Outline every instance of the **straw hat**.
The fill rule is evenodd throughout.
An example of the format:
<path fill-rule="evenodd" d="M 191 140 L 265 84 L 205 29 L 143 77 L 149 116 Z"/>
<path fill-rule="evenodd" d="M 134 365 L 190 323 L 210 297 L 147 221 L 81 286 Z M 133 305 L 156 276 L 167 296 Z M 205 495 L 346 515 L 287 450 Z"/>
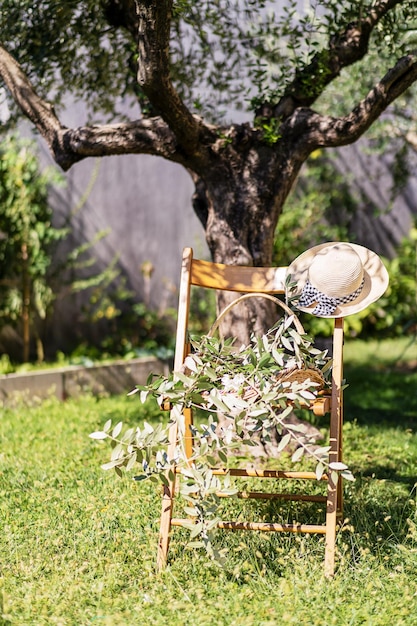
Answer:
<path fill-rule="evenodd" d="M 329 242 L 314 247 L 304 252 L 291 263 L 287 271 L 289 279 L 288 294 L 292 299 L 295 295 L 294 303 L 297 308 L 321 317 L 337 318 L 357 313 L 362 310 L 381 297 L 387 288 L 389 280 L 387 271 L 378 255 L 363 246 L 345 242 Z"/>

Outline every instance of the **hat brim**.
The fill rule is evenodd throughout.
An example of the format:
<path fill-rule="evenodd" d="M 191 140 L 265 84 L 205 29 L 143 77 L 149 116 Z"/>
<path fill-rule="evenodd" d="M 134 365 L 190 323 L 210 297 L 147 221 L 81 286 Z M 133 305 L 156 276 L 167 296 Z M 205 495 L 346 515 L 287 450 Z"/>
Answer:
<path fill-rule="evenodd" d="M 335 318 L 343 317 L 357 313 L 365 309 L 371 304 L 380 298 L 386 290 L 389 282 L 388 272 L 378 255 L 370 250 L 357 244 L 349 243 L 361 259 L 364 271 L 364 284 L 360 294 L 354 301 L 338 305 L 333 315 L 318 315 L 318 317 Z M 287 270 L 287 280 L 289 278 L 288 294 L 292 299 L 300 295 L 307 280 L 309 268 L 316 255 L 323 250 L 344 242 L 329 242 L 312 247 L 303 253 L 290 264 Z M 293 305 L 302 311 L 312 314 L 316 304 L 307 307 L 299 307 L 295 298 Z"/>

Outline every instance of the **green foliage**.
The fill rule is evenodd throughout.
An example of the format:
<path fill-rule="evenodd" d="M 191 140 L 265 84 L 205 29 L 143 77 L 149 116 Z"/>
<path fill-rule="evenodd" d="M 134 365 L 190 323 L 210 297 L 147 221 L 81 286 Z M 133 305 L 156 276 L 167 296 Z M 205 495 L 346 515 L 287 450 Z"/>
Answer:
<path fill-rule="evenodd" d="M 298 77 L 297 96 L 314 97 L 327 87 L 328 70 L 328 41 L 337 36 L 339 31 L 357 19 L 359 14 L 370 10 L 371 2 L 362 2 L 359 8 L 356 3 L 325 0 L 301 5 L 297 0 L 288 0 L 284 3 L 268 0 L 262 2 L 218 0 L 211 2 L 177 2 L 175 33 L 176 39 L 173 44 L 174 76 L 189 101 L 198 100 L 200 110 L 214 117 L 231 104 L 236 108 L 256 110 L 266 103 L 277 104 L 294 77 Z M 406 14 L 409 21 L 416 18 L 415 2 L 403 2 L 386 17 L 371 38 L 370 50 L 379 63 L 371 65 L 379 77 L 383 61 L 388 68 L 393 55 L 405 54 L 410 48 L 410 37 L 402 27 Z M 363 94 L 368 86 L 370 78 L 369 72 L 363 71 L 350 80 L 347 92 L 353 87 Z M 315 69 L 307 78 L 301 76 L 302 70 L 314 62 Z M 342 83 L 351 71 L 345 71 L 340 79 Z M 388 49 L 383 38 L 388 37 L 391 45 Z M 207 94 L 204 103 L 199 95 L 203 92 Z M 269 138 L 280 136 L 274 132 Z M 185 33 L 189 43 L 184 43 Z"/>
<path fill-rule="evenodd" d="M 63 232 L 51 227 L 51 211 L 48 205 L 47 193 L 49 184 L 60 181 L 56 170 L 48 169 L 41 174 L 32 143 L 9 136 L 4 139 L 0 148 L 1 155 L 0 166 L 0 228 L 1 232 L 0 245 L 1 281 L 20 272 L 22 263 L 22 246 L 27 246 L 28 262 L 28 272 L 32 278 L 45 276 L 51 260 L 45 250 L 46 246 L 63 237 Z M 11 310 L 11 314 L 16 312 Z"/>
<path fill-rule="evenodd" d="M 62 179 L 54 168 L 41 171 L 33 143 L 8 135 L 4 140 L 0 149 L 0 325 L 11 324 L 23 338 L 23 361 L 29 361 L 33 345 L 32 336 L 36 337 L 38 362 L 43 360 L 43 329 L 53 312 L 56 300 L 83 291 L 90 295 L 90 301 L 85 314 L 92 325 L 104 317 L 110 319 L 121 313 L 115 307 L 111 294 L 120 301 L 125 296 L 119 281 L 116 294 L 112 287 L 119 275 L 116 258 L 103 271 L 97 272 L 91 250 L 108 233 L 102 230 L 89 241 L 74 247 L 64 254 L 57 254 L 58 246 L 70 233 L 70 223 L 64 228 L 56 228 L 52 223 L 52 210 L 48 203 L 48 191 L 51 184 L 61 183 Z"/>
<path fill-rule="evenodd" d="M 232 105 L 234 109 L 255 109 L 263 102 L 277 102 L 290 82 L 311 62 L 315 61 L 315 73 L 307 80 L 300 81 L 298 89 L 304 93 L 316 93 L 326 86 L 326 49 L 328 42 L 339 30 L 357 19 L 359 13 L 369 11 L 373 2 L 354 3 L 329 0 L 301 4 L 295 0 L 288 0 L 284 4 L 271 0 L 183 0 L 174 3 L 171 45 L 171 75 L 175 85 L 190 107 L 213 118 L 220 118 Z M 117 100 L 121 97 L 132 96 L 138 99 L 145 114 L 153 114 L 136 82 L 137 24 L 134 6 L 108 0 L 85 0 L 56 4 L 55 0 L 45 0 L 35 3 L 25 0 L 3 0 L 0 10 L 0 27 L 4 44 L 22 65 L 33 81 L 38 92 L 44 96 L 53 91 L 56 103 L 67 93 L 72 92 L 74 98 L 83 97 L 93 110 L 117 116 Z M 411 0 L 402 2 L 389 12 L 372 35 L 370 49 L 380 66 L 374 65 L 379 77 L 382 63 L 388 68 L 394 54 L 400 56 L 412 48 L 412 31 L 403 28 L 403 24 L 412 24 L 416 17 L 415 3 Z M 360 71 L 354 88 L 363 93 L 368 85 L 370 71 Z M 340 80 L 344 81 L 349 72 L 344 72 Z"/>
<path fill-rule="evenodd" d="M 277 143 L 281 138 L 281 134 L 280 129 L 281 120 L 274 118 L 259 118 L 255 121 L 255 125 L 261 129 L 262 133 L 263 141 L 268 145 L 273 145 Z"/>
<path fill-rule="evenodd" d="M 273 265 L 287 265 L 307 249 L 321 242 L 347 240 L 349 220 L 356 206 L 356 201 L 352 196 L 346 179 L 336 172 L 332 162 L 319 150 L 312 154 L 303 174 L 284 207 L 275 233 L 274 242 Z"/>
<path fill-rule="evenodd" d="M 175 324 L 174 312 L 168 309 L 162 314 L 146 306 L 143 302 L 137 303 L 130 297 L 120 303 L 120 309 L 114 309 L 114 299 L 107 310 L 107 314 L 114 313 L 105 337 L 100 341 L 99 352 L 111 355 L 121 355 L 125 357 L 134 357 L 152 354 L 164 359 L 170 358 L 173 354 L 175 334 L 174 330 Z"/>
<path fill-rule="evenodd" d="M 216 301 L 215 292 L 211 290 L 202 290 L 191 286 L 190 301 L 190 318 L 191 324 L 189 330 L 192 335 L 199 335 L 206 334 L 210 328 L 213 320 L 216 316 Z"/>
<path fill-rule="evenodd" d="M 402 241 L 395 258 L 386 262 L 390 279 L 390 283 L 386 293 L 379 302 L 379 307 L 374 307 L 367 319 L 363 321 L 364 334 L 380 335 L 387 337 L 400 337 L 405 334 L 416 333 L 417 327 L 417 228 L 413 227 L 410 232 L 409 236 Z"/>
<path fill-rule="evenodd" d="M 0 358 L 0 374 L 7 374 L 12 373 L 16 370 L 15 369 L 14 365 L 12 364 L 8 355 L 3 353 Z"/>
<path fill-rule="evenodd" d="M 152 395 L 161 407 L 168 402 L 172 408 L 170 420 L 177 423 L 178 439 L 173 457 L 168 454 L 169 426 L 154 428 L 146 422 L 143 428 L 130 428 L 123 432 L 123 422 L 115 424 L 109 419 L 102 430 L 93 433 L 89 436 L 97 440 L 110 440 L 112 448 L 110 460 L 102 466 L 104 470 L 114 469 L 122 477 L 122 468 L 129 472 L 139 464 L 141 473 L 136 480 L 148 479 L 166 484 L 171 478 L 173 462 L 185 472 L 186 480 L 181 482 L 180 491 L 187 504 L 186 511 L 195 520 L 190 520 L 190 546 L 198 548 L 204 547 L 212 559 L 219 563 L 223 563 L 224 551 L 219 551 L 213 542 L 218 517 L 219 491 L 234 495 L 229 476 L 221 477 L 212 474 L 211 468 L 218 458 L 224 464 L 230 455 L 246 447 L 249 452 L 259 436 L 264 441 L 270 441 L 274 431 L 282 435 L 278 450 L 283 451 L 291 444 L 296 447 L 292 454 L 292 462 L 300 461 L 304 453 L 315 463 L 317 478 L 321 477 L 324 471 L 341 471 L 342 476 L 353 479 L 348 467 L 340 463 L 328 465 L 329 448 L 312 446 L 303 426 L 288 420 L 289 416 L 316 398 L 329 373 L 331 364 L 324 353 L 314 348 L 310 339 L 293 327 L 294 316 L 287 316 L 261 338 L 253 337 L 250 345 L 237 351 L 231 341 L 205 336 L 201 340 L 191 339 L 192 353 L 186 357 L 182 370 L 156 379 L 150 378 L 147 385 L 136 387 L 143 403 Z M 208 416 L 193 428 L 193 454 L 190 460 L 183 447 L 184 427 L 183 411 L 186 407 L 196 409 Z M 218 411 L 222 414 L 227 424 L 220 427 L 217 421 Z"/>
<path fill-rule="evenodd" d="M 85 97 L 92 109 L 105 112 L 115 107 L 115 99 L 127 93 L 135 94 L 134 73 L 129 65 L 134 53 L 133 39 L 124 28 L 111 27 L 106 16 L 106 5 L 111 3 L 84 0 L 73 2 L 57 3 L 53 0 L 43 0 L 34 4 L 26 0 L 5 0 L 1 3 L 0 14 L 0 27 L 5 36 L 4 42 L 34 82 L 39 94 L 44 96 L 52 90 L 54 94 L 54 100 L 57 105 L 63 95 L 71 91 L 74 98 Z"/>
<path fill-rule="evenodd" d="M 56 172 L 50 169 L 40 174 L 37 159 L 29 142 L 19 140 L 12 136 L 5 138 L 0 149 L 0 234 L 0 316 L 8 320 L 22 321 L 23 349 L 23 360 L 29 360 L 29 328 L 35 311 L 40 318 L 45 318 L 47 310 L 54 298 L 52 290 L 48 284 L 46 278 L 51 262 L 50 248 L 66 235 L 66 231 L 54 228 L 51 223 L 52 215 L 47 196 L 49 184 L 59 181 Z"/>

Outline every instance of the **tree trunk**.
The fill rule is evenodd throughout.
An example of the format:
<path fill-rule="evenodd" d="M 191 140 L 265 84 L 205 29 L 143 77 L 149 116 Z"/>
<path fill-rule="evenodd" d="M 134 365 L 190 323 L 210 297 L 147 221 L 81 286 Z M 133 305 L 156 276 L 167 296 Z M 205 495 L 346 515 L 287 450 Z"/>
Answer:
<path fill-rule="evenodd" d="M 202 176 L 194 175 L 195 189 L 193 200 L 194 209 L 205 229 L 206 239 L 214 262 L 235 265 L 258 266 L 270 266 L 272 262 L 273 243 L 276 226 L 284 204 L 303 161 L 294 157 L 297 151 L 293 152 L 291 158 L 281 151 L 256 142 L 253 134 L 243 150 L 241 141 L 234 142 L 225 149 L 224 154 L 217 154 L 217 161 L 220 165 L 206 170 Z M 234 336 L 238 345 L 248 344 L 252 333 L 259 336 L 270 328 L 281 313 L 273 303 L 264 299 L 250 299 L 231 309 L 220 325 L 220 333 L 225 337 Z M 269 442 L 252 435 L 256 445 L 242 449 L 241 453 L 258 458 L 267 458 L 278 456 L 278 443 L 283 435 L 274 429 Z M 217 292 L 217 314 L 238 296 L 233 292 Z M 305 423 L 306 432 L 314 443 L 321 438 L 321 433 L 309 423 Z M 219 428 L 228 427 L 229 420 L 219 412 L 218 417 Z M 298 423 L 298 418 L 292 414 L 290 421 Z"/>
<path fill-rule="evenodd" d="M 257 266 L 271 266 L 274 235 L 281 210 L 301 165 L 294 158 L 290 159 L 284 154 L 255 140 L 253 132 L 244 144 L 240 137 L 223 151 L 216 154 L 216 167 L 208 167 L 201 177 L 194 175 L 195 189 L 193 200 L 194 209 L 205 229 L 206 239 L 214 262 L 234 265 Z M 222 322 L 221 331 L 224 336 L 235 336 L 240 344 L 247 344 L 252 333 L 261 334 L 271 327 L 277 316 L 276 307 L 270 302 L 261 299 L 248 301 L 233 309 Z M 217 299 L 218 313 L 237 297 L 234 292 L 219 292 Z"/>

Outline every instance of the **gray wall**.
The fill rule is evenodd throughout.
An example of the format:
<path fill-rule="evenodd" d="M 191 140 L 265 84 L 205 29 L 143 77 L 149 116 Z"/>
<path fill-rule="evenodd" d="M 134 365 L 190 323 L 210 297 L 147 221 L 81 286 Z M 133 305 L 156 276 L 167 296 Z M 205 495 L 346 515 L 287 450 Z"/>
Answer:
<path fill-rule="evenodd" d="M 127 155 L 84 160 L 63 174 L 64 184 L 53 189 L 50 196 L 56 226 L 62 226 L 70 214 L 72 235 L 58 248 L 58 256 L 63 258 L 71 247 L 93 240 L 98 231 L 108 230 L 108 235 L 93 247 L 92 254 L 97 259 L 93 272 L 102 270 L 117 257 L 117 266 L 137 301 L 144 301 L 153 308 L 162 312 L 168 307 L 176 307 L 182 249 L 190 245 L 201 258 L 209 257 L 203 229 L 192 208 L 193 183 L 189 175 L 182 167 L 159 158 L 145 155 Z M 55 318 L 47 329 L 50 344 L 66 348 L 66 340 L 83 319 L 82 308 L 86 301 L 86 294 L 73 294 L 57 301 Z M 64 113 L 60 119 L 69 127 L 82 126 L 88 121 L 84 106 L 74 103 Z M 44 141 L 40 137 L 38 141 L 42 164 L 55 166 Z M 142 268 L 144 263 L 150 263 L 153 269 L 150 281 L 146 281 Z M 133 120 L 139 113 L 125 107 L 125 111 Z M 24 134 L 31 134 L 31 129 L 25 124 Z"/>
<path fill-rule="evenodd" d="M 396 248 L 403 238 L 408 236 L 412 225 L 417 215 L 417 177 L 411 175 L 403 189 L 393 194 L 393 180 L 394 160 L 392 152 L 377 154 L 369 149 L 368 141 L 365 136 L 357 144 L 329 151 L 332 157 L 336 167 L 349 184 L 352 191 L 358 200 L 358 209 L 351 222 L 351 229 L 358 236 L 360 243 L 389 258 L 393 258 L 396 253 Z M 417 161 L 417 154 L 410 152 L 407 165 L 411 173 L 416 171 Z"/>
<path fill-rule="evenodd" d="M 187 173 L 179 166 L 154 157 L 144 156 L 120 156 L 86 161 L 76 165 L 66 176 L 67 186 L 54 193 L 52 199 L 58 224 L 70 210 L 75 212 L 71 220 L 75 239 L 79 242 L 92 240 L 98 231 L 108 229 L 109 233 L 93 250 L 104 266 L 117 256 L 120 267 L 128 278 L 130 286 L 140 297 L 144 297 L 144 280 L 141 267 L 144 262 L 152 263 L 154 270 L 151 281 L 151 303 L 158 308 L 166 292 L 171 290 L 171 286 L 177 284 L 182 248 L 187 245 L 195 247 L 199 254 L 207 254 L 204 239 L 204 232 L 192 209 L 191 200 L 193 185 Z M 85 192 L 92 184 L 92 189 L 83 205 L 77 210 L 77 205 Z"/>

